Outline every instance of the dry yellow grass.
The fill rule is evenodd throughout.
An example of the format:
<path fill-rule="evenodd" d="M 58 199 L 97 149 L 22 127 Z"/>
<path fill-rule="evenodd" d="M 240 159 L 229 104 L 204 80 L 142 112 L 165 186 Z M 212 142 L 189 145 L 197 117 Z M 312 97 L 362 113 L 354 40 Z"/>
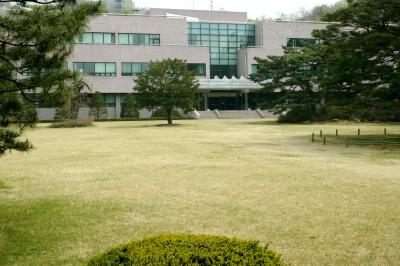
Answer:
<path fill-rule="evenodd" d="M 390 150 L 310 144 L 310 133 L 322 129 L 332 132 L 338 127 L 342 133 L 355 132 L 359 126 L 364 130 L 380 132 L 387 126 L 389 132 L 400 131 L 400 125 L 348 124 L 281 125 L 259 120 L 220 120 L 216 121 L 178 121 L 179 126 L 171 127 L 155 126 L 161 122 L 126 122 L 98 123 L 93 128 L 51 129 L 43 124 L 28 134 L 35 147 L 32 152 L 8 154 L 0 159 L 0 265 L 78 265 L 86 263 L 90 257 L 115 245 L 146 236 L 167 232 L 182 232 L 215 234 L 271 242 L 271 248 L 282 254 L 286 261 L 294 265 L 396 265 L 400 260 L 400 150 Z"/>

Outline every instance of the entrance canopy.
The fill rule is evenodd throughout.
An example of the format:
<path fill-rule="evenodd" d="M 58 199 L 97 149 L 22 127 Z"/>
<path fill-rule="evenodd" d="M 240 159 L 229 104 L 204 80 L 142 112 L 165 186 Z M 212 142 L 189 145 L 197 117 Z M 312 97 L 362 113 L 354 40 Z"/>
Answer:
<path fill-rule="evenodd" d="M 226 90 L 233 91 L 257 91 L 261 89 L 263 87 L 258 84 L 242 76 L 239 79 L 235 77 L 233 77 L 230 79 L 225 76 L 222 79 L 216 76 L 212 79 L 208 79 L 200 78 L 199 81 L 200 85 L 199 90 L 206 91 L 222 91 Z"/>

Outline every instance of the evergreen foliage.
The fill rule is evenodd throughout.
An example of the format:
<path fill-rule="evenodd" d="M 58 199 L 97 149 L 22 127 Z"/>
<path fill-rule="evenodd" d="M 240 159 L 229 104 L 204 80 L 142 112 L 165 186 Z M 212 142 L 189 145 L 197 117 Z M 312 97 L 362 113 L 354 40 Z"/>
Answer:
<path fill-rule="evenodd" d="M 173 118 L 173 111 L 180 108 L 186 111 L 193 110 L 196 103 L 195 94 L 199 84 L 196 78 L 196 74 L 192 71 L 188 70 L 184 60 L 174 59 L 163 59 L 165 60 L 153 62 L 150 64 L 148 72 L 139 76 L 136 81 L 137 99 L 139 106 L 152 110 L 156 109 L 161 109 L 165 111 L 168 124 L 171 125 Z"/>
<path fill-rule="evenodd" d="M 121 118 L 128 118 L 130 119 L 139 117 L 139 113 L 138 106 L 137 102 L 133 93 L 129 93 L 126 97 L 124 103 L 122 103 L 121 112 Z"/>
<path fill-rule="evenodd" d="M 88 265 L 173 265 L 285 265 L 280 256 L 266 246 L 261 246 L 258 241 L 247 241 L 218 236 L 196 235 L 163 235 L 133 242 L 114 248 L 102 255 L 96 257 L 91 260 Z"/>
<path fill-rule="evenodd" d="M 1 114 L 3 121 L 10 121 L 0 125 L 0 129 L 3 133 L 13 131 L 13 133 L 2 134 L 1 145 L 9 150 L 14 149 L 18 150 L 29 149 L 30 145 L 20 145 L 17 139 L 22 133 L 26 126 L 33 126 L 36 121 L 32 105 L 25 102 L 51 101 L 60 104 L 68 88 L 64 82 L 73 75 L 65 67 L 65 61 L 70 54 L 76 37 L 82 33 L 89 17 L 98 11 L 99 4 L 94 2 L 87 2 L 75 5 L 73 1 L 41 1 L 12 1 L 20 5 L 15 6 L 4 15 L 0 16 L 0 100 L 3 110 Z M 31 3 L 38 3 L 42 5 L 32 5 L 28 8 L 23 7 Z"/>
<path fill-rule="evenodd" d="M 108 113 L 106 107 L 106 106 L 103 95 L 99 92 L 95 92 L 90 98 L 89 105 L 90 110 L 89 112 L 89 116 L 94 118 L 95 119 L 104 119 L 108 118 Z"/>
<path fill-rule="evenodd" d="M 278 113 L 290 110 L 295 105 L 308 106 L 317 120 L 331 115 L 326 115 L 329 106 L 346 107 L 350 112 L 349 117 L 362 116 L 357 110 L 366 109 L 374 110 L 378 115 L 365 115 L 364 117 L 379 118 L 379 113 L 390 110 L 395 115 L 400 108 L 400 75 L 399 71 L 400 55 L 400 0 L 348 0 L 346 6 L 331 14 L 325 16 L 325 20 L 338 22 L 327 25 L 326 29 L 313 31 L 313 36 L 321 40 L 320 44 L 299 48 L 284 48 L 284 56 L 270 56 L 264 59 L 258 58 L 259 72 L 250 78 L 263 85 L 265 91 L 280 95 L 274 105 Z M 394 116 L 394 121 L 399 120 Z M 384 118 L 393 117 L 389 115 Z"/>

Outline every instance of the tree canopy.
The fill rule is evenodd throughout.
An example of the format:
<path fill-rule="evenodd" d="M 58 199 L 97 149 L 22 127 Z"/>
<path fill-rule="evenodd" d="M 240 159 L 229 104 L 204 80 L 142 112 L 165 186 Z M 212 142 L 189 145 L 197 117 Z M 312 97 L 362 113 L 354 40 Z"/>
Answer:
<path fill-rule="evenodd" d="M 368 109 L 377 112 L 381 110 L 389 110 L 396 112 L 400 110 L 400 75 L 399 71 L 400 55 L 400 0 L 348 0 L 346 6 L 324 17 L 328 21 L 333 21 L 325 29 L 313 31 L 313 37 L 321 40 L 319 44 L 300 48 L 285 48 L 284 56 L 270 56 L 264 59 L 258 58 L 259 72 L 251 78 L 262 84 L 267 91 L 273 91 L 280 94 L 277 105 L 290 109 L 292 104 L 308 105 L 317 116 L 318 106 L 342 106 L 353 110 Z M 304 90 L 305 86 L 309 90 Z"/>
<path fill-rule="evenodd" d="M 184 60 L 174 59 L 165 59 L 161 61 L 152 62 L 147 73 L 141 75 L 136 79 L 137 101 L 140 107 L 143 107 L 152 110 L 157 109 L 161 109 L 165 111 L 167 115 L 168 124 L 172 125 L 173 111 L 179 109 L 186 111 L 192 110 L 196 104 L 195 93 L 199 85 L 195 72 L 188 70 Z"/>
<path fill-rule="evenodd" d="M 75 5 L 72 1 L 36 1 L 11 1 L 17 4 L 4 14 L 0 16 L 0 101 L 5 110 L 2 114 L 2 124 L 0 124 L 0 146 L 7 147 L 1 150 L 10 150 L 14 149 L 23 150 L 20 146 L 12 144 L 18 142 L 17 138 L 21 136 L 23 130 L 27 125 L 33 126 L 36 121 L 36 115 L 24 115 L 27 113 L 34 114 L 33 103 L 47 99 L 54 101 L 62 101 L 68 86 L 64 83 L 73 77 L 72 73 L 65 68 L 66 60 L 72 51 L 75 39 L 82 33 L 90 16 L 96 14 L 99 8 L 99 2 L 87 2 Z M 18 130 L 11 129 L 10 125 L 17 126 Z M 30 145 L 23 146 L 28 149 Z M 28 5 L 33 2 L 36 5 Z M 1 136 L 8 136 L 7 138 Z"/>

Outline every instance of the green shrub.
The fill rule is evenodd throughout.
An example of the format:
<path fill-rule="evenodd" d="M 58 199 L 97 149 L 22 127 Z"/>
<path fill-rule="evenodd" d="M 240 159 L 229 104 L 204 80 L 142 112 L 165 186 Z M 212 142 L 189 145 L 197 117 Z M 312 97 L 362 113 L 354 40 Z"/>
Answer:
<path fill-rule="evenodd" d="M 352 118 L 352 114 L 353 112 L 350 108 L 339 106 L 330 106 L 326 107 L 324 116 L 325 120 L 339 119 L 342 120 L 349 120 Z"/>
<path fill-rule="evenodd" d="M 167 116 L 166 111 L 162 109 L 157 109 L 159 110 L 154 111 L 152 115 L 152 118 L 167 118 Z M 172 114 L 173 118 L 176 119 L 183 118 L 183 117 L 178 111 L 174 110 L 173 109 Z"/>
<path fill-rule="evenodd" d="M 99 256 L 93 258 L 88 265 L 284 265 L 280 255 L 271 250 L 266 246 L 261 246 L 258 241 L 247 241 L 224 237 L 217 236 L 197 235 L 163 235 L 133 242 L 114 248 L 107 252 Z"/>
<path fill-rule="evenodd" d="M 69 128 L 86 127 L 93 126 L 93 120 L 87 119 L 79 119 L 77 120 L 68 120 L 57 122 L 52 123 L 50 126 L 52 128 Z"/>
<path fill-rule="evenodd" d="M 296 105 L 298 106 L 293 106 L 290 110 L 285 113 L 287 114 L 281 114 L 278 119 L 279 124 L 280 123 L 295 123 L 314 120 L 313 119 L 313 113 L 310 106 Z"/>

